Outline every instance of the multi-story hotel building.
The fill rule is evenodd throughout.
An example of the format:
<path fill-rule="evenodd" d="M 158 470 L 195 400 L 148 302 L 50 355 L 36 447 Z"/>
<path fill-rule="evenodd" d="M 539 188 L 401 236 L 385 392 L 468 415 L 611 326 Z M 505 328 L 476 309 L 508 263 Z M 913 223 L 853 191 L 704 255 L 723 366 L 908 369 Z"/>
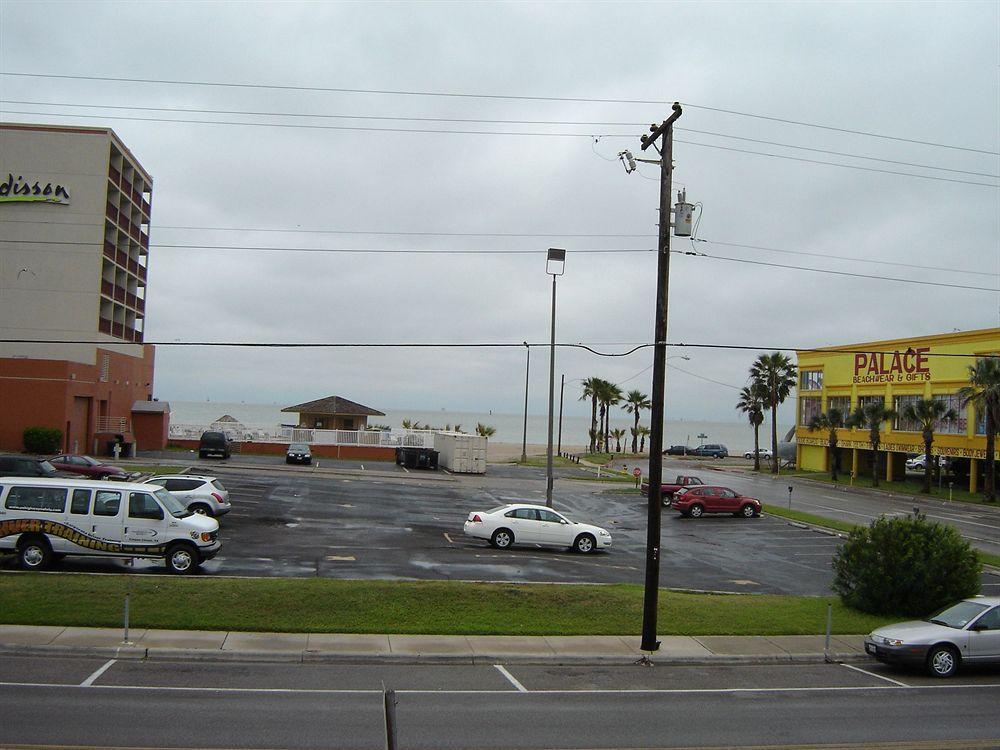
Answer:
<path fill-rule="evenodd" d="M 941 400 L 958 414 L 958 419 L 936 424 L 932 454 L 953 457 L 952 465 L 974 493 L 982 476 L 985 453 L 985 421 L 970 405 L 963 407 L 957 392 L 969 383 L 969 368 L 978 356 L 1000 354 L 1000 328 L 994 328 L 913 338 L 844 345 L 797 353 L 799 372 L 798 403 L 796 425 L 797 465 L 804 470 L 828 471 L 831 459 L 827 432 L 808 429 L 813 417 L 834 407 L 845 415 L 875 399 L 901 415 L 906 405 L 925 398 Z M 899 417 L 882 425 L 880 450 L 888 456 L 884 463 L 886 481 L 904 478 L 906 455 L 925 451 L 920 426 Z M 841 429 L 837 431 L 842 470 L 870 474 L 872 457 L 867 428 Z"/>
<path fill-rule="evenodd" d="M 106 440 L 121 436 L 146 448 L 164 444 L 166 435 L 165 407 L 152 404 L 154 351 L 144 340 L 152 179 L 113 131 L 107 128 L 70 127 L 0 123 L 0 450 L 23 450 L 23 429 L 34 426 L 58 428 L 63 434 L 63 449 L 74 453 L 103 452 Z"/>

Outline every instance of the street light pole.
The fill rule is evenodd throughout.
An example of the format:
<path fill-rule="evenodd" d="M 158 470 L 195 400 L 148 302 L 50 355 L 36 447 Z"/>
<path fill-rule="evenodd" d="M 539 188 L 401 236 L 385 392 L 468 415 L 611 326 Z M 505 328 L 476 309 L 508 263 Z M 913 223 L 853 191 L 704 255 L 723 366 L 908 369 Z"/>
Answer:
<path fill-rule="evenodd" d="M 553 480 L 553 439 L 555 340 L 556 286 L 556 278 L 564 272 L 566 251 L 564 249 L 550 248 L 547 255 L 546 272 L 552 276 L 551 328 L 550 339 L 550 361 L 548 417 L 547 453 L 546 506 L 552 508 Z"/>
<path fill-rule="evenodd" d="M 642 633 L 640 649 L 649 652 L 657 651 L 661 643 L 656 639 L 661 535 L 661 493 L 667 326 L 671 222 L 671 197 L 673 124 L 682 114 L 682 107 L 675 101 L 670 117 L 658 126 L 651 126 L 651 135 L 643 136 L 641 149 L 645 150 L 662 136 L 657 275 L 657 286 L 655 306 L 653 376 L 651 400 L 651 422 L 647 517 L 647 542 Z"/>
<path fill-rule="evenodd" d="M 522 451 L 521 462 L 527 462 L 526 449 L 527 417 L 528 411 L 528 380 L 530 364 L 530 347 L 527 341 L 523 342 L 526 349 L 526 363 L 525 386 L 524 413 L 524 422 L 522 446 Z"/>
<path fill-rule="evenodd" d="M 562 428 L 563 408 L 563 404 L 565 380 L 565 375 L 564 372 L 561 376 L 560 397 L 559 414 L 558 431 L 557 454 L 561 455 L 561 438 Z"/>

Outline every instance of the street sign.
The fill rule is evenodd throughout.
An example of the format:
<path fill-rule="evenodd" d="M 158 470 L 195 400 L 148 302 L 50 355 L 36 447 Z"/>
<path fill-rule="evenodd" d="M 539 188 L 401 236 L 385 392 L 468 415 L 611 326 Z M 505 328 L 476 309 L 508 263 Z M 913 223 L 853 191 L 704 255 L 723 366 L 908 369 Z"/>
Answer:
<path fill-rule="evenodd" d="M 642 472 L 641 468 L 637 467 L 633 469 L 633 476 L 638 477 L 642 476 Z"/>

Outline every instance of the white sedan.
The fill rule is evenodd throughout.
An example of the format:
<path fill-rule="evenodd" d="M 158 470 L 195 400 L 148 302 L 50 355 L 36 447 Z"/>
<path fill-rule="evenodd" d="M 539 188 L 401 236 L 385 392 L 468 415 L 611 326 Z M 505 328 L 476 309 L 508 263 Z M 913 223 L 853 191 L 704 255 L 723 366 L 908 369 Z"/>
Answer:
<path fill-rule="evenodd" d="M 505 549 L 516 543 L 558 546 L 565 546 L 582 553 L 591 553 L 598 549 L 611 547 L 613 541 L 609 532 L 599 527 L 572 521 L 560 513 L 543 505 L 523 504 L 506 504 L 487 511 L 475 511 L 470 513 L 464 527 L 464 533 L 472 537 L 487 540 L 496 548 Z"/>

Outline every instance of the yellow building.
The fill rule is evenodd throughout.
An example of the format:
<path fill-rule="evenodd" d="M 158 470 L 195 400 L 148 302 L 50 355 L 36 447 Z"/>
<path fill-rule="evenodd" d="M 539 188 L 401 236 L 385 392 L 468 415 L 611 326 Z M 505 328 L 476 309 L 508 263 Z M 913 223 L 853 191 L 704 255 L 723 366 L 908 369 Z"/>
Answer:
<path fill-rule="evenodd" d="M 975 414 L 972 406 L 962 407 L 957 391 L 968 384 L 969 367 L 978 355 L 1000 354 L 1000 327 L 913 338 L 844 345 L 797 353 L 799 374 L 796 426 L 797 464 L 803 470 L 828 471 L 831 459 L 827 431 L 811 431 L 808 426 L 813 417 L 835 407 L 845 415 L 873 400 L 883 400 L 887 407 L 901 414 L 907 403 L 926 398 L 941 400 L 958 413 L 960 419 L 936 425 L 932 454 L 951 457 L 954 470 L 973 493 L 982 474 L 985 455 L 985 426 L 981 415 Z M 893 422 L 882 424 L 880 451 L 884 452 L 884 476 L 887 481 L 904 478 L 906 455 L 925 451 L 920 426 L 897 417 Z M 856 474 L 870 474 L 872 457 L 867 428 L 837 430 L 841 470 Z"/>

